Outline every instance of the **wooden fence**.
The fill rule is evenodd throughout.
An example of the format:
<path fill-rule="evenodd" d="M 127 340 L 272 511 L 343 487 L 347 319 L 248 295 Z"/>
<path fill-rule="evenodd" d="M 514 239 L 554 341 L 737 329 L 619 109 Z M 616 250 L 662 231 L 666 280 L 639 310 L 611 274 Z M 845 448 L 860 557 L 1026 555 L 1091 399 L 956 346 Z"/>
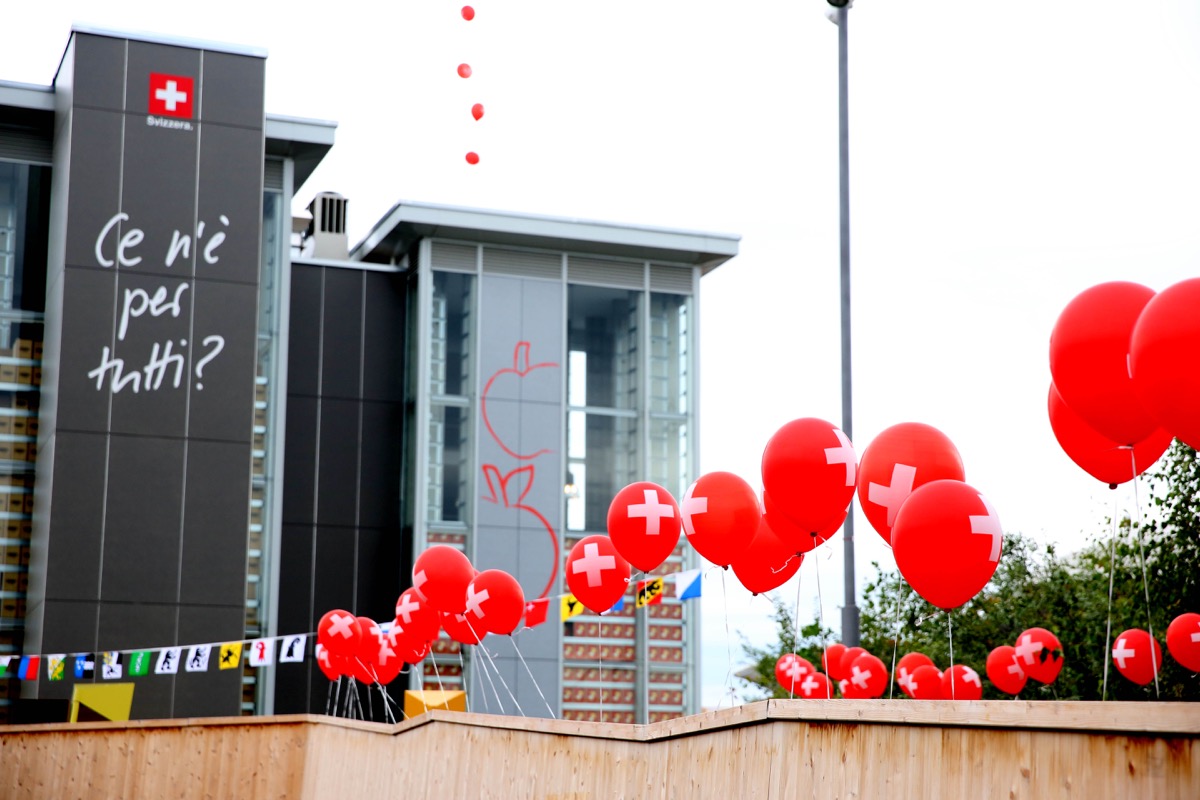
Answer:
<path fill-rule="evenodd" d="M 0 798 L 438 798 L 827 798 L 1083 798 L 1087 800 L 1200 798 L 1200 705 L 1175 703 L 834 701 L 772 700 L 644 726 L 558 721 L 435 711 L 394 726 L 312 715 L 64 724 L 0 727 Z"/>

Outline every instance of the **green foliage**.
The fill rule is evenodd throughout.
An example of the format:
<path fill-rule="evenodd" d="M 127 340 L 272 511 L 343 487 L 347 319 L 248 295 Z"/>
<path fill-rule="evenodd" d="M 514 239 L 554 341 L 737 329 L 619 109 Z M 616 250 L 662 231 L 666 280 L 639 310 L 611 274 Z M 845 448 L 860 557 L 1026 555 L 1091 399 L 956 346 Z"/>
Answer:
<path fill-rule="evenodd" d="M 801 628 L 797 640 L 794 616 L 784 602 L 774 595 L 769 595 L 773 605 L 778 638 L 770 647 L 754 647 L 743 635 L 741 647 L 751 666 L 736 675 L 745 684 L 742 695 L 744 700 L 757 700 L 769 698 L 786 698 L 790 695 L 776 680 L 774 670 L 776 662 L 782 655 L 793 652 L 806 659 L 821 672 L 821 656 L 824 644 L 836 642 L 833 631 L 827 628 L 822 630 L 816 620 Z"/>

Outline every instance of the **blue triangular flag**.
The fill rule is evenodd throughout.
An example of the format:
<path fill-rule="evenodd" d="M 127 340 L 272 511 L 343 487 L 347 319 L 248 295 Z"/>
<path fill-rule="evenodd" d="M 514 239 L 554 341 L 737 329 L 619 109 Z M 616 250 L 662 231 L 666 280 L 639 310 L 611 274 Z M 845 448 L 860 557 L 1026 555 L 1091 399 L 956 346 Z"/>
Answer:
<path fill-rule="evenodd" d="M 680 600 L 691 599 L 701 597 L 702 593 L 702 576 L 699 570 L 688 570 L 677 575 L 676 580 L 676 598 Z"/>

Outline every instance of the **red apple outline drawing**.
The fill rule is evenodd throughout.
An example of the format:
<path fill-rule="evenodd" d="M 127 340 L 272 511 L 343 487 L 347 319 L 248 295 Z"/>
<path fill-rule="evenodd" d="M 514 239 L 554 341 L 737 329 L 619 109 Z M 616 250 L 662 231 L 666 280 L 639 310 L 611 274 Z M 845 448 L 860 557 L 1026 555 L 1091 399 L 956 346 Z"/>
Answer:
<path fill-rule="evenodd" d="M 482 497 L 487 502 L 500 503 L 506 508 L 516 508 L 534 515 L 548 533 L 554 550 L 551 575 L 543 591 L 536 599 L 547 598 L 556 578 L 561 552 L 557 536 L 553 528 L 543 514 L 535 508 L 524 504 L 524 500 L 532 488 L 535 475 L 535 466 L 531 464 L 518 467 L 503 475 L 495 464 L 484 464 L 482 469 L 491 495 Z M 523 473 L 527 475 L 528 481 L 514 504 L 508 494 L 508 485 L 510 480 Z"/>
<path fill-rule="evenodd" d="M 495 381 L 501 376 L 507 374 L 515 374 L 522 378 L 534 370 L 546 368 L 556 368 L 560 366 L 555 362 L 528 363 L 532 343 L 526 341 L 519 341 L 514 348 L 512 367 L 506 367 L 499 370 L 490 377 L 484 387 L 481 397 L 481 414 L 486 428 L 491 437 L 505 453 L 520 460 L 529 460 L 554 451 L 548 448 L 540 449 L 530 454 L 520 454 L 509 448 L 495 431 L 488 415 L 487 406 L 488 395 Z"/>

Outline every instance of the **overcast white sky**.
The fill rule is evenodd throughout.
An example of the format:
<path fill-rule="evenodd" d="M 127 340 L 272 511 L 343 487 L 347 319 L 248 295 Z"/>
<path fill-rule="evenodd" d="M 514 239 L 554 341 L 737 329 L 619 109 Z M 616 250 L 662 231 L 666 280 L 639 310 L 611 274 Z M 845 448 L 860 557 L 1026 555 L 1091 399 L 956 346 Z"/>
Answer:
<path fill-rule="evenodd" d="M 757 486 L 762 448 L 776 428 L 795 417 L 818 416 L 840 424 L 837 180 L 837 31 L 824 17 L 825 0 L 667 1 L 475 0 L 476 20 L 463 22 L 460 0 L 393 3 L 97 2 L 59 0 L 7 8 L 0 79 L 49 84 L 73 22 L 266 47 L 268 112 L 338 121 L 337 146 L 300 194 L 297 210 L 322 188 L 349 196 L 352 244 L 398 199 L 741 234 L 741 254 L 702 282 L 701 469 L 735 471 Z M 1200 5 L 1196 0 L 1060 0 L 1048 3 L 859 1 L 850 14 L 854 439 L 860 455 L 879 430 L 910 419 L 935 425 L 957 443 L 970 482 L 992 501 L 1005 527 L 1073 550 L 1101 532 L 1114 495 L 1067 460 L 1052 436 L 1045 410 L 1049 333 L 1060 310 L 1080 291 L 1103 280 L 1135 280 L 1158 290 L 1200 271 Z M 729 665 L 726 630 L 743 631 L 758 642 L 770 637 L 769 603 L 732 590 L 726 603 L 716 573 L 705 583 L 705 702 L 717 704 Z M 840 628 L 843 544 L 839 535 L 803 567 L 802 613 Z M 894 567 L 890 553 L 860 513 L 856 522 L 859 582 L 871 574 L 871 560 Z M 816 601 L 814 562 L 819 562 L 825 602 Z M 461 61 L 474 67 L 470 81 L 454 73 Z M 487 109 L 478 124 L 468 114 L 476 101 Z M 1133 491 L 1121 489 L 1117 501 L 1131 509 Z M 481 154 L 480 166 L 465 164 L 468 149 Z"/>

